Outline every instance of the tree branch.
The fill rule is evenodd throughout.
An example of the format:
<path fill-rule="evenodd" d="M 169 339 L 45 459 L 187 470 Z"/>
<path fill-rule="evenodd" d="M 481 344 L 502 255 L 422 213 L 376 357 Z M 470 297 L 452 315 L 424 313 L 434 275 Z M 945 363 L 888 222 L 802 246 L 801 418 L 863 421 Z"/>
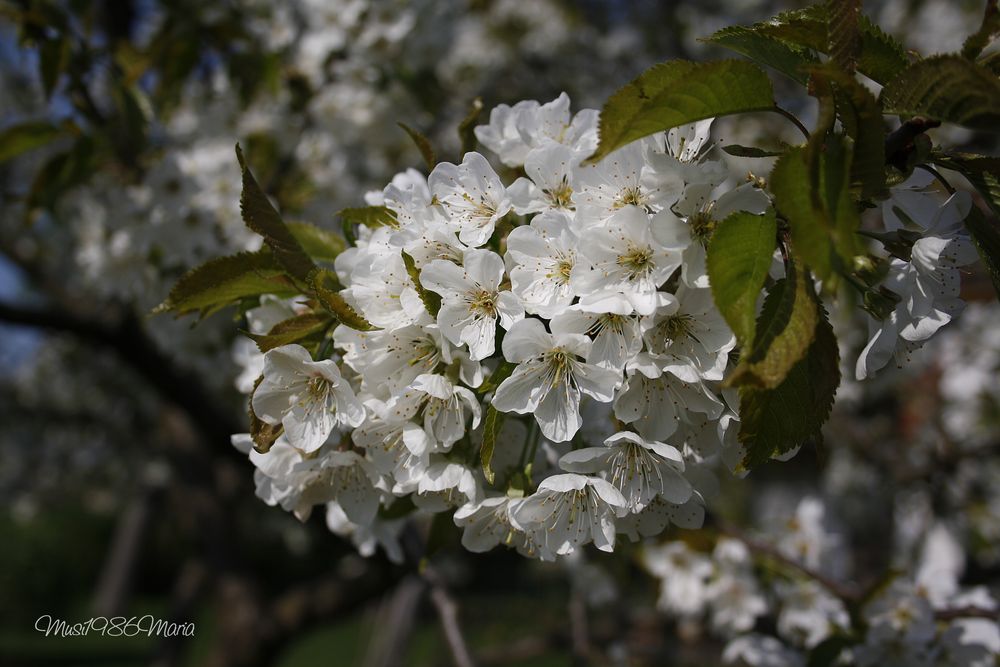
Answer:
<path fill-rule="evenodd" d="M 442 579 L 430 565 L 426 565 L 422 574 L 423 578 L 430 587 L 430 598 L 436 609 L 450 650 L 456 667 L 474 667 L 475 664 L 470 654 L 460 627 L 457 616 L 458 606 L 447 590 Z"/>
<path fill-rule="evenodd" d="M 132 314 L 127 314 L 114 321 L 83 317 L 71 311 L 22 307 L 0 302 L 0 321 L 58 332 L 65 332 L 97 345 L 108 347 L 143 378 L 162 398 L 183 410 L 216 451 L 225 450 L 239 456 L 229 445 L 229 435 L 245 429 L 228 411 L 217 409 L 218 399 L 212 396 L 196 377 L 177 368 L 176 362 L 160 350 L 144 331 L 138 318 Z"/>

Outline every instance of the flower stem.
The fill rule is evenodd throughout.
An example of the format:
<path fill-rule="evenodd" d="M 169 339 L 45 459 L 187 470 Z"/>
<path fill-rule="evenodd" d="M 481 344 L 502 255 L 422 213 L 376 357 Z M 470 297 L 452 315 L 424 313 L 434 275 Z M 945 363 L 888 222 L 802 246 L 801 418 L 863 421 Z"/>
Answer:
<path fill-rule="evenodd" d="M 800 120 L 793 114 L 789 111 L 776 104 L 775 105 L 772 110 L 790 120 L 800 131 L 804 136 L 807 141 L 810 140 L 811 136 L 808 130 Z"/>

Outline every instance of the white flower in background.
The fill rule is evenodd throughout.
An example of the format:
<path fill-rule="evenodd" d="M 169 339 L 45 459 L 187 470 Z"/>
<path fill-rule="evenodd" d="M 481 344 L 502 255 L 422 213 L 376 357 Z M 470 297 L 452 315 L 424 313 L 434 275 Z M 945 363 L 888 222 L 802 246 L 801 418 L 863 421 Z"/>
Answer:
<path fill-rule="evenodd" d="M 550 323 L 553 333 L 559 334 L 566 333 L 582 334 L 593 337 L 593 343 L 586 362 L 605 368 L 622 371 L 629 360 L 643 348 L 638 317 L 629 313 L 607 312 L 593 312 L 586 306 L 575 304 L 553 317 Z"/>
<path fill-rule="evenodd" d="M 614 411 L 617 418 L 628 424 L 633 424 L 640 435 L 651 440 L 665 440 L 671 437 L 684 422 L 693 422 L 700 419 L 718 420 L 725 406 L 708 388 L 702 381 L 688 382 L 671 373 L 663 372 L 647 353 L 639 353 L 627 366 L 627 377 L 615 400 Z M 692 413 L 700 413 L 703 417 L 697 417 Z"/>
<path fill-rule="evenodd" d="M 781 601 L 781 610 L 778 616 L 777 627 L 781 636 L 796 645 L 811 649 L 835 632 L 846 631 L 850 625 L 850 620 L 846 609 L 841 601 L 815 581 L 798 581 L 785 583 L 776 587 Z"/>
<path fill-rule="evenodd" d="M 420 480 L 416 494 L 412 496 L 414 503 L 423 510 L 436 512 L 477 502 L 481 495 L 479 484 L 472 470 L 468 467 L 459 463 L 442 460 L 432 463 Z"/>
<path fill-rule="evenodd" d="M 750 667 L 805 667 L 806 659 L 804 655 L 785 645 L 779 640 L 773 637 L 759 634 L 746 634 L 738 637 L 729 642 L 723 651 L 722 658 L 726 664 L 736 664 L 738 660 Z"/>
<path fill-rule="evenodd" d="M 570 99 L 564 91 L 555 100 L 541 105 L 527 105 L 515 116 L 515 125 L 522 138 L 532 149 L 552 143 L 560 144 L 571 147 L 583 159 L 597 148 L 597 133 L 598 111 L 585 108 L 572 117 L 570 111 Z"/>
<path fill-rule="evenodd" d="M 716 225 L 735 212 L 743 211 L 758 215 L 764 213 L 770 205 L 769 197 L 754 183 L 746 183 L 726 191 L 713 198 L 713 192 L 717 190 L 718 181 L 711 179 L 689 185 L 682 198 L 672 210 L 685 221 L 692 242 L 684 249 L 681 279 L 687 286 L 704 288 L 709 286 L 706 264 L 706 248 Z"/>
<path fill-rule="evenodd" d="M 296 315 L 292 300 L 283 300 L 270 295 L 260 297 L 260 306 L 251 309 L 246 312 L 247 330 L 254 334 L 265 334 L 275 325 Z M 263 372 L 264 354 L 260 352 L 255 341 L 241 336 L 234 343 L 232 354 L 233 360 L 243 369 L 234 382 L 236 387 L 241 394 L 250 394 L 257 379 Z"/>
<path fill-rule="evenodd" d="M 444 220 L 437 208 L 433 206 L 433 197 L 426 177 L 416 170 L 410 168 L 393 176 L 391 181 L 378 196 L 368 199 L 368 205 L 384 205 L 395 213 L 399 226 L 403 230 L 436 219 Z"/>
<path fill-rule="evenodd" d="M 332 533 L 350 539 L 361 556 L 368 557 L 374 555 L 377 547 L 381 546 L 389 560 L 400 566 L 404 561 L 404 554 L 399 541 L 399 535 L 405 523 L 404 519 L 382 520 L 376 517 L 370 524 L 358 524 L 351 521 L 339 503 L 332 501 L 326 505 L 326 525 Z"/>
<path fill-rule="evenodd" d="M 362 332 L 341 325 L 335 329 L 333 339 L 336 345 L 345 352 L 343 356 L 344 363 L 364 378 L 364 389 L 375 394 L 385 394 L 386 399 L 410 385 L 420 375 L 433 372 L 444 366 L 457 364 L 461 381 L 471 387 L 477 387 L 482 381 L 482 365 L 470 359 L 465 351 L 456 348 L 443 338 L 437 326 L 433 325 L 406 325 L 401 327 L 369 332 Z"/>
<path fill-rule="evenodd" d="M 570 100 L 564 92 L 558 98 L 543 105 L 533 100 L 521 101 L 512 107 L 505 104 L 498 105 L 490 113 L 489 124 L 477 126 L 474 131 L 477 140 L 498 156 L 502 163 L 510 167 L 523 166 L 531 149 L 556 143 L 572 148 L 579 156 L 578 161 L 596 150 L 598 111 L 588 109 L 582 110 L 572 117 L 570 113 Z"/>
<path fill-rule="evenodd" d="M 717 542 L 713 555 L 716 570 L 705 592 L 712 606 L 711 622 L 714 629 L 721 634 L 728 635 L 746 632 L 755 626 L 756 618 L 768 612 L 768 604 L 751 570 L 750 554 L 746 546 L 740 541 L 729 539 L 722 539 Z"/>
<path fill-rule="evenodd" d="M 482 553 L 490 550 L 501 544 L 506 544 L 522 548 L 525 544 L 524 534 L 514 527 L 510 518 L 510 513 L 522 501 L 504 496 L 495 496 L 482 499 L 479 503 L 463 505 L 456 510 L 454 518 L 455 525 L 463 529 L 462 544 L 468 550 L 477 553 Z"/>
<path fill-rule="evenodd" d="M 533 414 L 545 437 L 555 442 L 569 441 L 576 434 L 582 422 L 579 407 L 582 393 L 602 402 L 611 402 L 619 377 L 619 373 L 584 362 L 590 352 L 591 340 L 579 334 L 549 334 L 539 320 L 530 317 L 517 323 L 508 332 L 502 343 L 504 356 L 508 361 L 518 364 L 511 376 L 504 380 L 496 390 L 492 404 L 497 411 Z"/>
<path fill-rule="evenodd" d="M 897 580 L 864 609 L 864 616 L 869 628 L 864 643 L 856 647 L 853 652 L 857 664 L 867 667 L 887 665 L 912 666 L 933 664 L 933 642 L 937 633 L 933 610 L 928 600 L 917 592 L 909 582 Z"/>
<path fill-rule="evenodd" d="M 522 501 L 510 514 L 514 525 L 527 533 L 532 544 L 537 545 L 539 557 L 546 560 L 571 553 L 591 541 L 601 551 L 612 551 L 615 543 L 615 518 L 628 512 L 626 501 L 618 490 L 603 479 L 574 474 L 557 474 L 544 479 L 533 494 Z"/>
<path fill-rule="evenodd" d="M 386 405 L 375 399 L 368 399 L 369 408 L 373 413 L 364 423 L 352 432 L 352 440 L 356 446 L 364 449 L 378 472 L 392 479 L 393 485 L 390 491 L 395 495 L 403 495 L 416 491 L 418 485 L 430 465 L 430 452 L 432 443 L 426 431 L 414 422 L 394 422 L 385 420 Z"/>
<path fill-rule="evenodd" d="M 683 542 L 677 541 L 645 548 L 642 553 L 642 560 L 647 569 L 660 580 L 661 587 L 657 607 L 663 611 L 683 617 L 693 617 L 702 613 L 707 601 L 707 582 L 713 571 L 712 561 L 705 555 L 693 550 Z"/>
<path fill-rule="evenodd" d="M 336 500 L 353 523 L 368 524 L 375 518 L 381 495 L 380 487 L 382 480 L 372 463 L 353 452 L 326 449 L 312 456 L 307 456 L 280 437 L 265 455 L 253 450 L 249 451 L 249 458 L 256 467 L 255 480 L 257 495 L 269 505 L 279 505 L 287 511 L 291 511 L 302 521 L 308 519 L 314 506 Z"/>
<path fill-rule="evenodd" d="M 424 287 L 441 295 L 442 303 L 437 319 L 442 334 L 455 345 L 468 344 L 471 359 L 480 360 L 492 355 L 495 349 L 495 331 L 498 319 L 502 327 L 509 330 L 514 323 L 523 318 L 524 310 L 517 298 L 509 291 L 498 289 L 504 276 L 504 264 L 499 255 L 487 250 L 470 250 L 465 252 L 462 267 L 445 260 L 432 260 L 422 269 L 420 280 Z"/>
<path fill-rule="evenodd" d="M 573 170 L 580 157 L 570 148 L 560 144 L 552 144 L 530 151 L 525 161 L 524 168 L 528 176 L 518 178 L 508 189 L 514 210 L 521 215 L 547 211 L 571 212 L 575 207 L 572 200 L 573 188 Z"/>
<path fill-rule="evenodd" d="M 263 421 L 271 425 L 282 425 L 289 444 L 306 452 L 313 452 L 321 447 L 336 427 L 357 427 L 365 420 L 365 410 L 333 360 L 313 361 L 307 350 L 299 345 L 286 345 L 268 351 L 265 355 L 263 379 L 252 396 L 253 411 Z"/>
<path fill-rule="evenodd" d="M 715 307 L 710 289 L 687 288 L 681 284 L 674 298 L 663 298 L 662 303 L 651 316 L 642 318 L 641 326 L 647 351 L 661 369 L 687 381 L 710 380 L 722 380 L 728 361 L 729 352 L 736 346 L 736 339 L 722 316 Z"/>
<path fill-rule="evenodd" d="M 525 100 L 518 103 L 512 107 L 505 104 L 501 104 L 493 108 L 490 113 L 489 124 L 477 126 L 473 131 L 478 141 L 498 156 L 503 164 L 510 167 L 522 166 L 531 147 L 525 142 L 517 126 L 517 120 L 519 115 L 530 109 L 537 109 L 539 105 L 537 101 Z"/>
<path fill-rule="evenodd" d="M 392 421 L 408 421 L 421 414 L 425 431 L 434 443 L 433 451 L 447 451 L 467 433 L 467 414 L 472 416 L 471 429 L 475 429 L 480 422 L 481 411 L 478 399 L 472 391 L 465 387 L 456 384 L 442 375 L 424 374 L 417 377 L 411 385 L 395 396 L 387 403 L 386 416 Z"/>
<path fill-rule="evenodd" d="M 342 292 L 346 301 L 377 327 L 392 327 L 416 322 L 427 316 L 419 297 L 407 273 L 401 254 L 397 251 L 389 249 L 382 251 L 371 249 L 354 265 L 350 273 L 349 284 Z"/>
<path fill-rule="evenodd" d="M 458 239 L 452 227 L 441 218 L 414 224 L 404 228 L 392 236 L 392 242 L 401 246 L 412 257 L 417 268 L 422 268 L 429 262 L 435 260 L 447 260 L 457 263 L 461 263 L 464 252 L 470 248 Z"/>
<path fill-rule="evenodd" d="M 835 578 L 846 577 L 845 565 L 847 558 L 844 547 L 844 537 L 833 528 L 827 509 L 823 501 L 813 496 L 805 496 L 797 505 L 793 516 L 780 524 L 780 530 L 776 534 L 776 546 L 785 556 L 798 562 L 811 569 Z"/>
<path fill-rule="evenodd" d="M 621 312 L 624 307 L 643 315 L 651 315 L 659 304 L 658 289 L 681 264 L 681 252 L 688 242 L 683 224 L 667 210 L 652 218 L 635 206 L 628 206 L 614 214 L 605 225 L 588 227 L 581 234 L 581 260 L 572 268 L 570 286 L 581 296 L 580 304 L 605 312 Z"/>
<path fill-rule="evenodd" d="M 912 245 L 910 262 L 892 258 L 884 286 L 901 297 L 895 308 L 884 320 L 869 319 L 870 340 L 859 356 L 856 366 L 856 376 L 859 380 L 871 377 L 894 357 L 901 366 L 910 354 L 962 311 L 965 303 L 959 298 L 960 276 L 958 268 L 976 260 L 976 251 L 962 225 L 972 206 L 970 194 L 958 191 L 938 208 L 929 222 L 929 226 L 920 238 Z"/>
<path fill-rule="evenodd" d="M 575 295 L 570 284 L 570 274 L 577 260 L 578 237 L 571 230 L 568 218 L 562 214 L 547 212 L 533 218 L 530 224 L 516 228 L 507 236 L 507 255 L 511 285 L 511 292 L 519 298 L 526 312 L 550 318 L 561 312 L 571 304 Z"/>
<path fill-rule="evenodd" d="M 605 440 L 603 447 L 589 447 L 571 451 L 560 458 L 559 466 L 568 472 L 597 474 L 602 472 L 605 478 L 623 494 L 630 512 L 638 512 L 644 509 L 658 496 L 666 502 L 679 505 L 687 502 L 692 496 L 692 486 L 683 476 L 684 462 L 680 452 L 676 448 L 661 442 L 644 440 L 634 433 L 622 431 Z"/>
<path fill-rule="evenodd" d="M 692 123 L 672 128 L 664 135 L 665 147 L 665 152 L 679 161 L 688 163 L 696 161 L 705 145 L 711 136 L 711 127 L 715 118 L 709 118 Z"/>
<path fill-rule="evenodd" d="M 465 155 L 462 164 L 439 163 L 428 178 L 431 191 L 448 213 L 452 224 L 457 225 L 460 240 L 467 245 L 475 247 L 485 244 L 493 234 L 496 223 L 511 210 L 511 201 L 505 187 L 486 159 L 480 153 L 470 152 Z"/>
<path fill-rule="evenodd" d="M 684 182 L 682 173 L 666 157 L 647 150 L 644 142 L 635 142 L 613 152 L 595 165 L 581 166 L 576 171 L 574 180 L 576 187 L 572 197 L 577 211 L 579 225 L 602 223 L 624 208 L 632 206 L 647 214 L 667 209 L 674 203 L 683 191 Z"/>

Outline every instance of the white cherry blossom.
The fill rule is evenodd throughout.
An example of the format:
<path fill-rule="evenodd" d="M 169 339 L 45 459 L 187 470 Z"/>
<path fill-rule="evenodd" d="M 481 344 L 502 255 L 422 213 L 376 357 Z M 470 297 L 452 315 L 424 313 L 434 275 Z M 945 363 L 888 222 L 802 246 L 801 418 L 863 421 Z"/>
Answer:
<path fill-rule="evenodd" d="M 441 295 L 442 303 L 437 319 L 442 334 L 455 345 L 468 344 L 471 360 L 481 360 L 493 354 L 495 347 L 495 331 L 498 319 L 503 328 L 508 329 L 524 316 L 524 310 L 517 298 L 510 291 L 498 289 L 505 274 L 503 260 L 492 251 L 476 249 L 464 252 L 462 267 L 445 260 L 435 260 L 428 263 L 421 272 L 421 282 L 424 287 Z"/>
<path fill-rule="evenodd" d="M 272 425 L 282 424 L 285 436 L 291 445 L 306 452 L 313 452 L 321 447 L 336 427 L 357 427 L 365 420 L 365 410 L 333 360 L 313 361 L 307 350 L 299 345 L 287 345 L 270 350 L 265 354 L 263 379 L 252 396 L 253 411 L 263 421 Z"/>
<path fill-rule="evenodd" d="M 615 543 L 615 518 L 628 512 L 626 501 L 619 491 L 603 479 L 575 474 L 559 474 L 548 477 L 539 484 L 536 492 L 522 501 L 510 514 L 514 525 L 528 534 L 531 542 L 539 548 L 539 557 L 546 560 L 571 553 L 591 541 L 601 551 L 612 551 Z"/>
<path fill-rule="evenodd" d="M 519 178 L 511 185 L 508 191 L 515 211 L 521 215 L 546 211 L 571 211 L 576 207 L 572 200 L 573 190 L 573 168 L 580 157 L 570 148 L 560 144 L 552 144 L 531 150 L 525 160 L 524 169 L 528 176 Z"/>
<path fill-rule="evenodd" d="M 603 447 L 591 447 L 574 450 L 561 457 L 558 465 L 568 472 L 583 473 L 603 473 L 606 479 L 621 492 L 627 503 L 630 512 L 638 512 L 644 509 L 658 496 L 673 504 L 684 504 L 692 497 L 692 486 L 683 476 L 684 462 L 680 452 L 675 448 L 659 441 L 646 441 L 633 432 L 622 431 L 605 440 Z"/>
<path fill-rule="evenodd" d="M 481 415 L 479 401 L 470 389 L 456 384 L 443 375 L 424 374 L 419 376 L 406 388 L 391 399 L 386 407 L 387 417 L 392 421 L 407 422 L 419 414 L 422 418 L 424 429 L 434 444 L 433 451 L 447 451 L 467 433 L 467 415 L 471 414 L 471 429 L 477 428 Z"/>
<path fill-rule="evenodd" d="M 560 213 L 546 212 L 533 218 L 529 225 L 516 228 L 507 236 L 507 256 L 510 266 L 511 292 L 520 299 L 526 312 L 550 318 L 562 311 L 573 301 L 575 295 L 570 284 L 570 274 L 577 260 L 578 237 L 571 229 L 567 218 Z"/>
<path fill-rule="evenodd" d="M 570 285 L 581 296 L 580 303 L 602 312 L 620 312 L 625 307 L 642 315 L 652 314 L 659 303 L 658 289 L 681 264 L 682 252 L 689 242 L 683 224 L 668 211 L 661 212 L 652 219 L 638 207 L 628 206 L 614 213 L 605 225 L 589 227 L 581 233 L 581 259 L 571 271 Z"/>
<path fill-rule="evenodd" d="M 613 152 L 597 164 L 578 167 L 574 179 L 576 187 L 572 197 L 581 223 L 585 225 L 605 222 L 621 209 L 632 206 L 648 213 L 668 209 L 682 193 L 684 183 L 682 174 L 666 156 L 649 151 L 642 142 L 635 142 Z"/>
<path fill-rule="evenodd" d="M 729 352 L 736 346 L 736 339 L 716 307 L 710 289 L 690 289 L 681 284 L 674 298 L 663 299 L 659 308 L 650 316 L 642 318 L 641 325 L 646 348 L 650 355 L 662 369 L 688 381 L 709 380 L 722 380 L 728 361 Z"/>
<path fill-rule="evenodd" d="M 460 241 L 474 248 L 483 245 L 493 234 L 496 223 L 511 210 L 511 201 L 504 185 L 484 157 L 478 153 L 470 152 L 465 155 L 462 164 L 440 163 L 429 176 L 428 182 L 432 193 L 447 211 L 451 221 L 458 229 Z"/>
<path fill-rule="evenodd" d="M 593 312 L 590 307 L 579 304 L 575 304 L 554 317 L 550 323 L 553 333 L 569 333 L 584 334 L 593 337 L 593 343 L 586 361 L 600 367 L 622 371 L 630 359 L 641 350 L 643 344 L 638 317 L 627 312 Z"/>
<path fill-rule="evenodd" d="M 584 362 L 591 348 L 591 340 L 579 334 L 549 334 L 539 320 L 530 317 L 515 324 L 508 332 L 503 341 L 503 356 L 510 362 L 518 364 L 512 374 L 496 390 L 492 404 L 497 411 L 533 414 L 545 437 L 556 442 L 571 440 L 581 426 L 580 407 L 581 394 L 585 394 L 603 402 L 611 402 L 619 377 L 619 373 Z"/>

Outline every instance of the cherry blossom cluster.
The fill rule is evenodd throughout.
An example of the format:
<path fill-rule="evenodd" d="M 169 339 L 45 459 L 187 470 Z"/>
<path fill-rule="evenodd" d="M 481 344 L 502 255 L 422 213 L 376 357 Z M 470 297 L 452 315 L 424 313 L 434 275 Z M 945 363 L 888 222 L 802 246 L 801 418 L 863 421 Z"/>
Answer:
<path fill-rule="evenodd" d="M 319 504 L 326 504 L 331 530 L 352 536 L 368 552 L 376 540 L 398 555 L 393 536 L 409 512 L 452 512 L 468 549 L 481 552 L 502 544 L 546 560 L 572 553 L 586 543 L 611 552 L 620 533 L 634 540 L 659 534 L 669 525 L 701 527 L 706 499 L 717 485 L 711 469 L 721 461 L 734 471 L 743 455 L 736 438 L 736 400 L 720 387 L 737 342 L 714 304 L 706 269 L 706 245 L 719 221 L 736 211 L 763 214 L 771 205 L 757 178 L 735 178 L 710 141 L 710 119 L 628 144 L 593 166 L 583 162 L 597 148 L 596 111 L 571 112 L 566 94 L 546 104 L 530 101 L 496 107 L 475 135 L 496 157 L 500 172 L 479 152 L 467 152 L 460 164 L 439 163 L 426 178 L 411 168 L 365 199 L 392 212 L 392 223 L 359 229 L 353 246 L 337 257 L 334 267 L 346 301 L 375 328 L 368 332 L 340 324 L 317 360 L 301 345 L 283 345 L 262 355 L 245 348 L 240 388 L 251 395 L 253 411 L 263 423 L 284 429 L 268 454 L 253 452 L 259 496 L 304 518 Z M 896 308 L 872 324 L 873 336 L 857 363 L 859 379 L 875 371 L 897 352 L 918 346 L 960 309 L 957 268 L 972 260 L 971 244 L 958 229 L 971 201 L 959 193 L 939 207 L 923 180 L 910 179 L 885 204 L 886 229 L 907 242 L 905 258 L 888 258 L 885 282 Z M 266 298 L 246 315 L 249 329 L 260 334 L 304 308 L 298 302 Z M 737 573 L 739 548 L 722 546 Z M 784 274 L 778 252 L 771 277 Z M 248 436 L 234 440 L 249 452 Z"/>
<path fill-rule="evenodd" d="M 284 426 L 284 435 L 267 454 L 251 454 L 258 467 L 258 492 L 267 500 L 305 517 L 315 504 L 335 502 L 348 521 L 371 531 L 403 497 L 427 512 L 452 511 L 468 548 L 479 552 L 502 543 L 547 560 L 590 543 L 610 552 L 619 532 L 633 536 L 659 534 L 669 523 L 699 527 L 707 483 L 699 465 L 720 450 L 735 416 L 718 389 L 736 341 L 714 306 L 705 271 L 705 242 L 715 221 L 738 209 L 762 213 L 770 202 L 751 181 L 730 189 L 725 164 L 709 155 L 709 121 L 624 147 L 594 167 L 580 164 L 596 148 L 596 111 L 571 112 L 566 94 L 551 102 L 499 106 L 475 134 L 510 172 L 524 174 L 506 185 L 482 153 L 467 153 L 460 164 L 440 163 L 427 178 L 410 169 L 368 200 L 393 211 L 397 224 L 362 230 L 356 245 L 338 256 L 335 267 L 346 300 L 378 330 L 367 332 L 340 325 L 331 337 L 337 358 L 314 361 L 305 349 L 292 344 L 269 351 L 259 362 L 264 378 L 253 393 L 253 411 L 266 423 Z M 491 485 L 477 455 L 488 409 L 507 420 L 496 439 Z M 250 312 L 249 325 L 260 330 L 294 311 L 295 304 L 271 301 Z M 517 465 L 530 465 L 531 486 L 518 484 Z M 404 260 L 410 257 L 420 277 L 415 284 Z M 247 386 L 257 368 L 243 375 Z"/>
<path fill-rule="evenodd" d="M 945 612 L 958 609 L 996 610 L 998 602 L 985 586 L 963 587 L 959 584 L 965 565 L 965 554 L 952 527 L 938 519 L 921 529 L 908 559 L 916 564 L 910 573 L 896 575 L 860 601 L 861 635 L 850 617 L 848 605 L 857 603 L 858 592 L 838 583 L 848 580 L 850 553 L 840 527 L 823 500 L 806 495 L 790 513 L 765 513 L 767 528 L 755 539 L 721 537 L 709 553 L 679 541 L 644 548 L 643 563 L 660 582 L 658 609 L 693 629 L 705 622 L 714 634 L 729 640 L 723 655 L 724 662 L 761 667 L 806 665 L 811 650 L 834 637 L 843 638 L 835 664 L 868 667 L 890 665 L 931 667 L 948 665 L 991 666 L 1000 647 L 1000 632 L 992 620 Z M 773 635 L 759 632 L 758 619 L 774 617 Z M 770 570 L 760 567 L 761 554 L 751 552 L 754 548 L 780 567 Z"/>

